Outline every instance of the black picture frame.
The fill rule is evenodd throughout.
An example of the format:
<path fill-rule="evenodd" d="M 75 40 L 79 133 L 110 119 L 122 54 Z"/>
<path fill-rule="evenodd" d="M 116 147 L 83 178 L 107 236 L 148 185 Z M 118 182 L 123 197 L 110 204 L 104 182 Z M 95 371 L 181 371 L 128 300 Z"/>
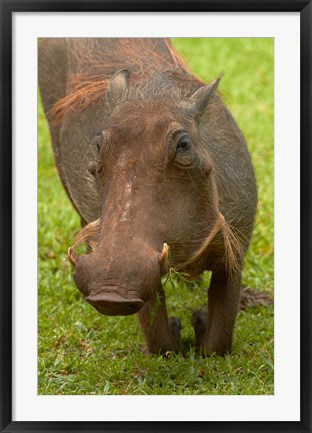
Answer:
<path fill-rule="evenodd" d="M 208 1 L 163 0 L 146 2 L 141 0 L 127 1 L 123 0 L 63 1 L 49 1 L 37 0 L 16 1 L 0 0 L 1 22 L 1 95 L 0 102 L 1 112 L 0 121 L 1 141 L 0 152 L 1 174 L 1 202 L 0 234 L 1 244 L 0 277 L 1 284 L 0 291 L 1 325 L 0 336 L 1 349 L 0 370 L 0 420 L 1 432 L 67 432 L 72 431 L 139 432 L 143 431 L 160 432 L 222 431 L 224 432 L 238 431 L 258 432 L 289 431 L 312 432 L 311 415 L 311 321 L 310 317 L 311 305 L 311 180 L 310 172 L 311 164 L 311 39 L 312 6 L 309 0 L 220 0 Z M 300 297 L 301 309 L 301 414 L 299 422 L 111 422 L 16 422 L 12 420 L 12 273 L 12 112 L 12 17 L 14 12 L 77 12 L 86 12 L 103 11 L 126 12 L 281 12 L 300 12 L 301 72 L 301 155 L 300 159 L 301 179 L 300 195 L 301 199 L 301 268 L 301 293 Z"/>

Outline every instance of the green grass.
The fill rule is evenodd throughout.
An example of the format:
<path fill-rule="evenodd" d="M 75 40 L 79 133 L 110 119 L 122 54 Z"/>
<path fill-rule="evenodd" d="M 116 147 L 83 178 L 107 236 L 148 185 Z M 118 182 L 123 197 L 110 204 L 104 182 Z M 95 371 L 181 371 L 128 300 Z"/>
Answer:
<path fill-rule="evenodd" d="M 167 357 L 143 355 L 144 340 L 135 317 L 106 317 L 99 314 L 89 305 L 84 302 L 72 279 L 72 270 L 66 259 L 66 253 L 80 227 L 80 221 L 64 193 L 54 165 L 47 124 L 39 104 L 38 136 L 39 140 L 39 183 L 38 187 L 39 237 L 38 257 L 39 271 L 38 394 L 208 394 L 270 394 L 274 393 L 273 344 L 273 306 L 255 306 L 239 313 L 235 330 L 233 353 L 224 357 L 214 356 L 205 359 L 195 353 L 193 331 L 191 325 L 191 310 L 206 303 L 206 289 L 209 283 L 209 274 L 205 273 L 200 283 L 185 284 L 181 283 L 166 284 L 165 289 L 168 301 L 169 314 L 182 317 L 182 340 L 180 352 Z M 273 294 L 273 235 L 274 231 L 273 210 L 273 151 L 273 62 L 274 56 L 273 39 L 242 39 L 178 39 L 173 42 L 197 75 L 206 81 L 214 80 L 220 72 L 225 72 L 221 85 L 225 101 L 234 115 L 248 142 L 258 179 L 259 199 L 257 219 L 252 244 L 247 256 L 242 285 Z"/>

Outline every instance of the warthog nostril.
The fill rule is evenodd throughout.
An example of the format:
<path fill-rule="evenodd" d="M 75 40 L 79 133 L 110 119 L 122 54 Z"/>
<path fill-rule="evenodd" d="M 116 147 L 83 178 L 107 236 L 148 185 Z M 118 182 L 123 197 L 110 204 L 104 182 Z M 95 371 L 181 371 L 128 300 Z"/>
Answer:
<path fill-rule="evenodd" d="M 114 315 L 129 315 L 137 313 L 144 305 L 144 301 L 138 298 L 133 298 L 128 300 L 116 293 L 102 291 L 95 295 L 90 295 L 84 299 L 92 305 L 102 314 L 111 316 Z"/>

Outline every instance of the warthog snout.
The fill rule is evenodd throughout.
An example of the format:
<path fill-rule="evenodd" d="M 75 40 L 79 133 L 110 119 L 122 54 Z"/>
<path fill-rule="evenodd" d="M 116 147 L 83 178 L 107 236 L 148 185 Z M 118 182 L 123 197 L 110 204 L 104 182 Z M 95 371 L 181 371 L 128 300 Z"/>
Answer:
<path fill-rule="evenodd" d="M 144 303 L 142 299 L 132 297 L 134 298 L 125 299 L 117 293 L 107 292 L 104 290 L 99 293 L 95 295 L 90 295 L 84 299 L 93 306 L 102 314 L 110 316 L 119 315 L 123 315 L 123 316 L 135 314 L 143 307 Z"/>
<path fill-rule="evenodd" d="M 150 298 L 153 292 L 158 289 L 160 282 L 160 277 L 169 269 L 169 247 L 165 243 L 159 252 L 153 249 L 147 249 L 137 248 L 135 253 L 125 250 L 119 249 L 118 253 L 115 251 L 105 258 L 101 247 L 92 253 L 84 256 L 79 256 L 70 248 L 68 252 L 69 257 L 76 270 L 74 277 L 75 283 L 84 296 L 86 301 L 93 306 L 102 314 L 111 316 L 116 315 L 131 315 L 137 313 L 145 304 Z"/>

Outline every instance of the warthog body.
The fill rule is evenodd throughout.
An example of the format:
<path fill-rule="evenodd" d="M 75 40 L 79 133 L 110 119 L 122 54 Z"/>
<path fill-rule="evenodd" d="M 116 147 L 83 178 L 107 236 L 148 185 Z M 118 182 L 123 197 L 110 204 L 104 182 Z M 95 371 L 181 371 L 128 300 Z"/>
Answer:
<path fill-rule="evenodd" d="M 196 343 L 205 353 L 215 352 L 223 354 L 231 349 L 233 329 L 239 302 L 242 267 L 253 229 L 257 197 L 254 173 L 245 140 L 231 115 L 216 92 L 220 78 L 207 86 L 191 73 L 166 39 L 42 39 L 39 45 L 39 80 L 43 106 L 48 118 L 56 164 L 65 189 L 82 220 L 84 226 L 73 248 L 69 248 L 69 256 L 75 267 L 74 280 L 87 301 L 105 315 L 125 315 L 138 313 L 149 351 L 155 353 L 177 350 L 179 344 L 180 322 L 178 318 L 168 318 L 161 278 L 171 267 L 195 276 L 206 270 L 213 271 L 208 294 L 208 314 L 201 311 L 193 313 Z M 83 240 L 88 242 L 89 254 L 77 256 L 74 247 Z"/>

